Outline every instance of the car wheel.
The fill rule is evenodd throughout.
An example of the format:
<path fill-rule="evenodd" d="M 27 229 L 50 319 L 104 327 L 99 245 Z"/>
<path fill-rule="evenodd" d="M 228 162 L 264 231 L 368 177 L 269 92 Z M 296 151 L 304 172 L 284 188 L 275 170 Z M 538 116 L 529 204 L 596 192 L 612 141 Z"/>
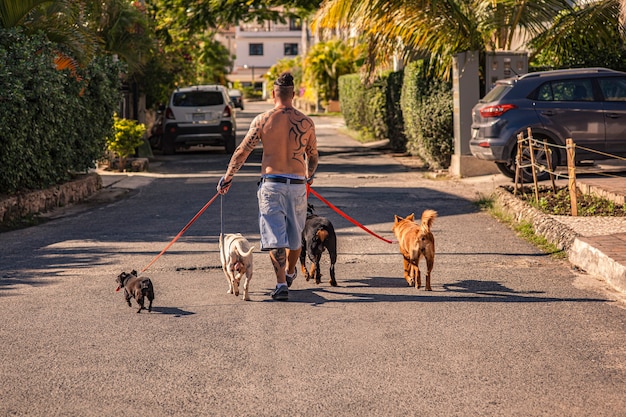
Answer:
<path fill-rule="evenodd" d="M 514 179 L 515 177 L 515 167 L 513 163 L 513 159 L 509 162 L 496 162 L 496 165 L 502 174 L 509 178 Z"/>
<path fill-rule="evenodd" d="M 171 155 L 175 153 L 175 146 L 174 142 L 172 138 L 163 138 L 162 143 L 162 153 L 165 155 Z"/>
<path fill-rule="evenodd" d="M 226 138 L 225 143 L 225 151 L 227 154 L 231 154 L 235 151 L 236 145 L 236 135 L 233 133 L 232 135 Z"/>
<path fill-rule="evenodd" d="M 156 150 L 160 150 L 162 146 L 162 136 L 160 135 L 152 135 L 154 136 L 150 136 L 148 140 L 152 149 Z"/>
<path fill-rule="evenodd" d="M 534 149 L 534 159 L 536 165 L 544 168 L 536 171 L 537 181 L 543 181 L 549 179 L 550 175 L 548 171 L 548 157 L 550 157 L 551 166 L 553 170 L 556 168 L 558 161 L 556 152 L 553 150 L 548 156 L 543 148 Z M 524 147 L 521 159 L 521 168 L 520 172 L 524 182 L 533 182 L 533 168 L 531 165 L 530 152 L 528 147 Z M 513 153 L 511 161 L 506 163 L 498 163 L 496 164 L 499 170 L 506 176 L 513 179 L 515 178 L 516 161 L 517 147 Z M 534 138 L 537 140 L 546 140 L 542 138 Z"/>

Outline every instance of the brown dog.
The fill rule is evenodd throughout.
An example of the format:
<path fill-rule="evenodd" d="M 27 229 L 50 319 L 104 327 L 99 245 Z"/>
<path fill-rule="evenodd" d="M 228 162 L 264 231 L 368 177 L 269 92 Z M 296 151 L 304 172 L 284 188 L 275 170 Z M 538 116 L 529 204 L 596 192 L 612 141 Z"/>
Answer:
<path fill-rule="evenodd" d="M 150 279 L 145 277 L 138 277 L 137 272 L 134 270 L 129 273 L 123 272 L 117 277 L 116 281 L 118 284 L 116 291 L 118 291 L 122 288 L 124 288 L 125 299 L 129 307 L 132 307 L 130 299 L 134 298 L 139 306 L 137 313 L 140 313 L 142 309 L 145 309 L 144 304 L 145 297 L 149 300 L 148 312 L 151 312 L 152 304 L 154 297 L 154 290 L 153 285 Z"/>
<path fill-rule="evenodd" d="M 426 290 L 431 292 L 431 272 L 434 264 L 435 252 L 435 241 L 430 229 L 434 220 L 437 216 L 437 212 L 433 210 L 426 210 L 422 213 L 421 224 L 414 223 L 414 213 L 404 218 L 395 215 L 394 224 L 392 229 L 399 243 L 399 248 L 404 260 L 404 277 L 409 286 L 421 287 L 421 276 L 419 268 L 419 262 L 422 256 L 425 257 L 427 266 L 426 283 Z"/>

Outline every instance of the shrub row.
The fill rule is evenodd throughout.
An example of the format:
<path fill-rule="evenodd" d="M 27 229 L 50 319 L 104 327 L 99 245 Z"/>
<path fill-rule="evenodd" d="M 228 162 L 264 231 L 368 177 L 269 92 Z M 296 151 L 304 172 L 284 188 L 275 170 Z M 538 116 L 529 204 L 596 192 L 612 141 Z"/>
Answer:
<path fill-rule="evenodd" d="M 113 115 L 120 103 L 120 67 L 110 58 L 97 58 L 84 68 L 79 67 L 72 70 L 57 70 L 53 60 L 61 53 L 42 36 L 27 36 L 18 29 L 0 29 L 0 127 L 0 164 L 2 171 L 0 178 L 0 194 L 11 194 L 18 191 L 41 189 L 68 181 L 73 173 L 85 172 L 94 166 L 96 161 L 104 156 L 106 148 L 106 139 L 113 131 Z"/>
<path fill-rule="evenodd" d="M 375 140 L 389 139 L 391 149 L 397 152 L 408 152 L 421 158 L 432 168 L 449 168 L 453 147 L 453 104 L 451 83 L 430 76 L 425 73 L 422 61 L 411 62 L 403 71 L 384 73 L 370 83 L 363 82 L 358 74 L 343 75 L 339 81 L 341 110 L 347 127 L 358 132 L 367 138 Z"/>
<path fill-rule="evenodd" d="M 384 78 L 380 77 L 368 86 L 363 82 L 358 74 L 350 74 L 339 77 L 339 89 L 340 105 L 347 127 L 359 132 L 367 139 L 387 139 L 389 131 L 386 123 L 387 107 L 385 97 L 385 88 Z"/>

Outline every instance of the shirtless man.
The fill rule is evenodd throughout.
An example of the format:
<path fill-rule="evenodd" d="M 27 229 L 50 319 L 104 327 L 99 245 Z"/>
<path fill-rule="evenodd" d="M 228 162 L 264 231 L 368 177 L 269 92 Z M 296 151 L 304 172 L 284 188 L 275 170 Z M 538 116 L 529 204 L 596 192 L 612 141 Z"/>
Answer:
<path fill-rule="evenodd" d="M 317 141 L 313 121 L 308 117 L 293 107 L 294 87 L 292 74 L 285 72 L 275 81 L 272 93 L 275 107 L 257 116 L 252 122 L 250 128 L 241 144 L 237 148 L 232 156 L 225 174 L 218 183 L 217 190 L 222 195 L 227 193 L 234 177 L 258 143 L 262 141 L 263 149 L 261 179 L 257 193 L 261 242 L 261 249 L 269 252 L 276 276 L 277 284 L 271 295 L 274 300 L 288 301 L 288 289 L 296 276 L 296 265 L 301 249 L 301 236 L 306 220 L 307 199 L 306 194 L 306 183 L 311 184 L 318 164 Z"/>

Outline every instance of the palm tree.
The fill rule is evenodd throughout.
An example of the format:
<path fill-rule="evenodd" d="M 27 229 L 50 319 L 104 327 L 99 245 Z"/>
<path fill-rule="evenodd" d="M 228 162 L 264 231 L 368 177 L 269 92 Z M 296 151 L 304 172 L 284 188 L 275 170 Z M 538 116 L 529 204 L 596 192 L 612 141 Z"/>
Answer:
<path fill-rule="evenodd" d="M 63 62 L 67 62 L 67 56 L 83 65 L 88 63 L 97 53 L 115 54 L 128 64 L 130 72 L 138 71 L 147 60 L 153 49 L 153 43 L 147 17 L 140 8 L 125 0 L 90 1 L 86 0 L 0 0 L 0 24 L 2 28 L 20 27 L 28 33 L 43 31 L 49 40 L 59 45 L 62 50 Z"/>
<path fill-rule="evenodd" d="M 55 0 L 0 0 L 0 27 L 5 28 L 10 28 L 15 27 L 23 23 L 27 15 L 34 9 L 46 3 L 55 3 Z"/>
<path fill-rule="evenodd" d="M 304 75 L 309 84 L 315 86 L 321 97 L 324 101 L 333 100 L 338 100 L 339 92 L 339 76 L 351 73 L 355 71 L 355 61 L 358 57 L 358 49 L 349 47 L 347 44 L 339 40 L 333 40 L 331 41 L 318 43 L 311 48 L 304 62 Z"/>
<path fill-rule="evenodd" d="M 67 53 L 62 55 L 69 55 L 81 64 L 87 64 L 95 54 L 97 47 L 97 39 L 94 33 L 84 22 L 82 14 L 84 4 L 80 1 L 64 0 L 0 0 L 0 24 L 5 28 L 21 27 L 27 33 L 44 32 L 49 40 L 61 46 Z"/>
<path fill-rule="evenodd" d="M 596 45 L 616 42 L 614 29 L 620 26 L 615 6 L 619 7 L 618 0 L 602 0 L 595 2 L 588 2 L 581 6 L 574 6 L 567 0 L 530 0 L 522 1 L 500 0 L 443 0 L 439 1 L 417 0 L 409 2 L 402 0 L 326 0 L 313 22 L 319 28 L 355 28 L 368 39 L 372 51 L 381 58 L 400 50 L 405 59 L 416 54 L 430 56 L 439 75 L 449 76 L 453 54 L 470 50 L 489 51 L 510 50 L 517 44 L 523 44 L 535 41 L 548 31 L 552 34 L 552 40 L 533 44 L 542 49 L 558 46 L 557 40 L 565 43 L 567 30 L 572 28 L 572 22 L 583 23 L 593 30 L 585 30 L 588 42 Z M 562 24 L 557 30 L 555 23 Z"/>
<path fill-rule="evenodd" d="M 100 49 L 105 53 L 117 56 L 128 65 L 128 70 L 130 74 L 140 73 L 143 67 L 153 53 L 155 46 L 154 37 L 145 8 L 138 2 L 131 3 L 126 0 L 109 0 L 105 1 L 86 1 L 85 15 L 99 41 Z"/>

